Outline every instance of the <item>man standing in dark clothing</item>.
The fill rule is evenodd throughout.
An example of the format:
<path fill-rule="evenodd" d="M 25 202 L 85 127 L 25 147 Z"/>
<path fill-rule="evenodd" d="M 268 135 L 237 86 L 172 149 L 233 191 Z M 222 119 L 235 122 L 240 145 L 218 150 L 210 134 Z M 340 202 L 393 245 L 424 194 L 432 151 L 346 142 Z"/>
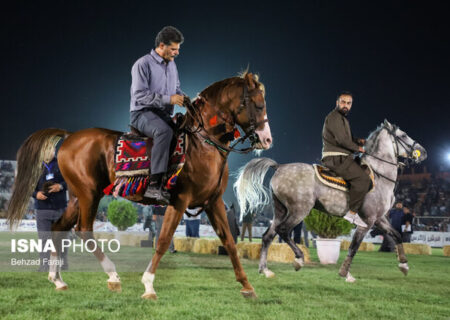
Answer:
<path fill-rule="evenodd" d="M 408 207 L 404 206 L 403 208 L 403 212 L 404 214 L 402 220 L 402 241 L 407 243 L 411 242 L 411 236 L 413 232 L 412 226 L 413 222 L 413 215 Z"/>
<path fill-rule="evenodd" d="M 249 242 L 252 242 L 252 227 L 253 221 L 255 214 L 252 212 L 248 212 L 243 218 L 242 222 L 242 226 L 241 241 L 244 241 L 246 230 L 248 230 L 248 234 Z"/>
<path fill-rule="evenodd" d="M 51 225 L 61 217 L 64 212 L 67 205 L 67 199 L 66 195 L 67 185 L 63 178 L 59 169 L 56 157 L 55 157 L 48 163 L 43 162 L 44 171 L 39 180 L 33 195 L 35 199 L 36 218 L 38 234 L 39 239 L 42 239 L 43 243 L 52 238 L 51 233 Z M 40 266 L 39 271 L 48 271 L 49 265 L 50 252 L 40 252 Z M 62 269 L 67 269 L 67 251 L 62 253 L 63 263 Z"/>
<path fill-rule="evenodd" d="M 155 205 L 153 209 L 153 218 L 155 222 L 156 235 L 155 236 L 155 248 L 156 248 L 159 238 L 163 223 L 164 217 L 167 208 L 168 207 L 164 206 Z M 175 249 L 173 239 L 172 239 L 169 247 L 169 251 L 172 253 L 176 253 L 178 251 L 176 250 Z"/>
<path fill-rule="evenodd" d="M 171 126 L 171 118 L 175 104 L 182 107 L 185 94 L 181 91 L 177 68 L 174 60 L 179 54 L 180 46 L 184 40 L 182 33 L 174 27 L 165 26 L 158 34 L 155 40 L 155 48 L 148 54 L 137 60 L 133 66 L 131 73 L 132 77 L 130 109 L 130 124 L 147 136 L 153 138 L 153 143 L 151 155 L 151 169 L 150 182 L 144 196 L 168 204 L 170 195 L 162 189 L 162 179 L 167 170 L 169 158 L 169 149 L 173 134 Z"/>
<path fill-rule="evenodd" d="M 353 153 L 358 152 L 365 153 L 363 146 L 366 140 L 353 137 L 351 131 L 347 116 L 352 106 L 353 98 L 351 92 L 343 92 L 338 95 L 335 109 L 327 115 L 324 123 L 322 135 L 323 144 L 322 155 L 322 161 L 324 165 L 332 170 L 349 183 L 349 210 L 343 218 L 361 227 L 367 227 L 367 224 L 361 219 L 357 213 L 362 205 L 365 196 L 369 190 L 371 182 L 370 178 L 353 158 Z"/>
<path fill-rule="evenodd" d="M 233 202 L 230 208 L 227 208 L 227 207 L 226 203 L 225 206 L 227 214 L 227 218 L 230 229 L 230 231 L 233 237 L 234 242 L 237 243 L 237 238 L 240 234 L 240 232 L 238 224 L 236 218 L 236 210 Z"/>
<path fill-rule="evenodd" d="M 389 215 L 390 222 L 393 228 L 401 235 L 402 235 L 402 226 L 404 213 L 403 212 L 403 206 L 402 202 L 398 202 L 395 204 L 395 208 L 394 208 L 390 210 L 388 215 Z"/>

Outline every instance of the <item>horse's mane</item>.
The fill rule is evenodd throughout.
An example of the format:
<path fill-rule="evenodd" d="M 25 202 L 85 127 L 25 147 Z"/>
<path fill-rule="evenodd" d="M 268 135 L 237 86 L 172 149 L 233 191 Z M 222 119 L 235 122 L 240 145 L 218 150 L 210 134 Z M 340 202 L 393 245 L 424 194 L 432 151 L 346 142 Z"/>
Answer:
<path fill-rule="evenodd" d="M 376 129 L 370 133 L 366 141 L 366 150 L 368 153 L 372 153 L 374 151 L 378 149 L 379 141 L 377 138 L 384 126 L 382 122 Z"/>
<path fill-rule="evenodd" d="M 245 71 L 239 73 L 237 77 L 228 78 L 214 83 L 209 86 L 202 91 L 199 95 L 207 99 L 216 99 L 222 92 L 225 88 L 231 85 L 242 85 L 245 81 L 245 77 L 249 74 L 248 70 L 243 70 Z M 261 90 L 265 96 L 265 89 L 264 84 L 259 81 L 259 76 L 256 74 L 250 74 L 250 75 L 255 83 L 257 89 Z"/>

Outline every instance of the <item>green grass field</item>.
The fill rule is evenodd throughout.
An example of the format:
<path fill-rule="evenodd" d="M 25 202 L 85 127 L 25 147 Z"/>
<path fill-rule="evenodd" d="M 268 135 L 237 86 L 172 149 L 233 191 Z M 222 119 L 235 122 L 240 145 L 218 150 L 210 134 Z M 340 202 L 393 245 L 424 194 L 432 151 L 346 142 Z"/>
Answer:
<path fill-rule="evenodd" d="M 46 280 L 47 274 L 32 272 L 0 272 L 0 319 L 181 319 L 394 319 L 450 319 L 450 258 L 443 256 L 442 249 L 433 249 L 433 256 L 409 255 L 410 274 L 406 277 L 397 269 L 397 262 L 394 253 L 361 252 L 356 255 L 351 271 L 358 281 L 353 284 L 347 283 L 337 275 L 339 265 L 323 266 L 319 264 L 315 250 L 311 249 L 312 263 L 296 273 L 290 264 L 269 263 L 270 268 L 277 274 L 274 279 L 266 279 L 257 273 L 258 262 L 242 259 L 245 270 L 259 298 L 254 300 L 244 299 L 239 292 L 241 285 L 237 283 L 228 257 L 180 253 L 165 255 L 158 270 L 155 282 L 155 289 L 158 295 L 158 301 L 141 300 L 140 295 L 145 291 L 140 281 L 143 269 L 139 269 L 134 272 L 119 272 L 122 280 L 122 293 L 109 292 L 106 284 L 107 276 L 101 272 L 67 272 L 62 275 L 70 290 L 56 293 L 53 285 Z M 139 265 L 146 265 L 150 258 L 150 249 L 123 247 L 126 257 L 140 261 Z M 346 253 L 341 251 L 340 264 Z"/>

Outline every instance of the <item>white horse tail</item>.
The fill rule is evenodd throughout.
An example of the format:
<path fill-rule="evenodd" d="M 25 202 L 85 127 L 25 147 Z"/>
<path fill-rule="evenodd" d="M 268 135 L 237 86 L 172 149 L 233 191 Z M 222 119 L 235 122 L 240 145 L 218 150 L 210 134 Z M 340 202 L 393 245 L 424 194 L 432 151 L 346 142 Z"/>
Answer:
<path fill-rule="evenodd" d="M 263 185 L 264 178 L 268 170 L 272 167 L 276 169 L 278 168 L 278 164 L 274 160 L 267 158 L 255 158 L 239 169 L 238 174 L 238 178 L 234 185 L 234 189 L 240 208 L 241 215 L 240 220 L 242 221 L 244 215 L 257 212 L 257 211 L 270 203 L 269 191 L 268 188 Z"/>

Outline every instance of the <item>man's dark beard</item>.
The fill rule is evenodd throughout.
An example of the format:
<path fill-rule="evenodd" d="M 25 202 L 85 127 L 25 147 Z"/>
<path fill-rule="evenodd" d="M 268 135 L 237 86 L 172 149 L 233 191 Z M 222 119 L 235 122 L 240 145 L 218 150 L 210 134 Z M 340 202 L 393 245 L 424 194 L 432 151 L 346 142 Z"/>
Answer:
<path fill-rule="evenodd" d="M 349 112 L 348 108 L 344 107 L 345 108 L 340 109 L 342 108 L 338 108 L 338 110 L 342 115 L 347 116 Z"/>

